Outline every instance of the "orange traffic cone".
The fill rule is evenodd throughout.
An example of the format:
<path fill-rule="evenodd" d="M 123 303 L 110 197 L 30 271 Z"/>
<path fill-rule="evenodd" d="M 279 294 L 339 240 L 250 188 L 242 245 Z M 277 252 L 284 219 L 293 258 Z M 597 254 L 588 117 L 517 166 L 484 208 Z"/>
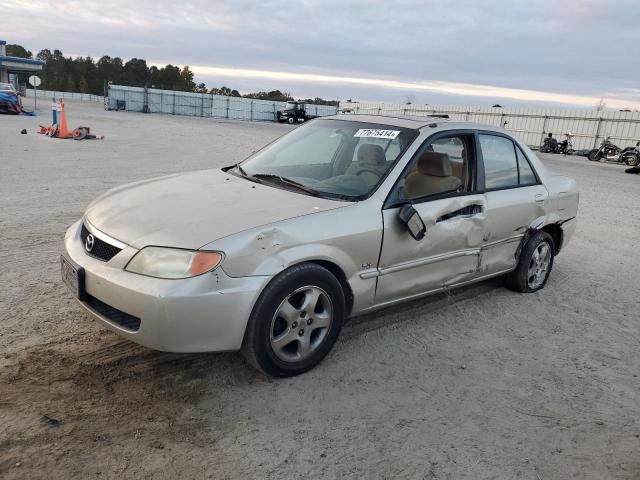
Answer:
<path fill-rule="evenodd" d="M 58 130 L 56 137 L 60 138 L 73 138 L 73 133 L 68 130 L 67 123 L 66 114 L 63 101 L 60 101 L 60 109 L 59 116 L 60 114 Z"/>

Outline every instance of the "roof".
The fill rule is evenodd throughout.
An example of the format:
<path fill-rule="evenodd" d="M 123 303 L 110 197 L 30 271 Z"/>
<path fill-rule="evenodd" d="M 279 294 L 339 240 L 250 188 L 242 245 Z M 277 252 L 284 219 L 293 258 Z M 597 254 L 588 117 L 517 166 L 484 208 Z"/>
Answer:
<path fill-rule="evenodd" d="M 6 45 L 6 41 L 4 40 L 0 40 L 0 45 Z"/>
<path fill-rule="evenodd" d="M 404 116 L 357 114 L 340 114 L 321 118 L 328 118 L 332 119 L 382 124 L 406 128 L 419 129 L 425 126 L 435 123 L 451 122 L 451 120 L 437 117 L 419 116 Z"/>
<path fill-rule="evenodd" d="M 0 68 L 8 70 L 17 71 L 36 72 L 41 71 L 45 63 L 44 61 L 17 57 L 0 55 Z"/>
<path fill-rule="evenodd" d="M 405 128 L 419 129 L 430 126 L 436 125 L 441 126 L 445 123 L 449 130 L 453 128 L 460 129 L 484 129 L 500 131 L 502 129 L 493 125 L 484 124 L 466 121 L 427 116 L 405 116 L 357 114 L 340 114 L 336 115 L 321 117 L 327 119 L 331 119 L 372 123 L 394 126 Z"/>

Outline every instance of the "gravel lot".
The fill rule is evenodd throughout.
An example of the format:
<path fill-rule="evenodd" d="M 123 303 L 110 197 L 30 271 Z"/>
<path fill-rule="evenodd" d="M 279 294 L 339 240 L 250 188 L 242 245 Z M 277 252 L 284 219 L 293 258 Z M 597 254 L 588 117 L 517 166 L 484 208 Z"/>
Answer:
<path fill-rule="evenodd" d="M 100 104 L 67 103 L 70 126 L 87 125 L 107 138 L 102 141 L 55 140 L 36 134 L 38 124 L 51 122 L 46 109 L 39 118 L 0 116 L 0 478 L 132 478 L 297 479 L 319 478 L 498 479 L 640 479 L 640 272 L 637 254 L 640 230 L 640 176 L 624 174 L 621 166 L 591 163 L 580 157 L 542 156 L 552 170 L 576 177 L 582 190 L 578 229 L 570 246 L 559 256 L 547 288 L 531 296 L 512 293 L 494 281 L 350 321 L 330 356 L 309 374 L 286 380 L 267 379 L 246 366 L 238 353 L 181 355 L 150 351 L 127 342 L 98 326 L 81 311 L 59 280 L 58 258 L 64 232 L 96 195 L 118 184 L 180 171 L 217 167 L 235 162 L 290 128 L 284 125 L 106 112 Z"/>

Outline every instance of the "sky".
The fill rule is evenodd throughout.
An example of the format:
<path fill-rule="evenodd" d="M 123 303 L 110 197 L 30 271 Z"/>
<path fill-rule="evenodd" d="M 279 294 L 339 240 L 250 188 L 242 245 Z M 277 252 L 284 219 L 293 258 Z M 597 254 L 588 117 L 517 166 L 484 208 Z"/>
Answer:
<path fill-rule="evenodd" d="M 152 64 L 190 65 L 196 80 L 210 87 L 228 86 L 244 93 L 277 89 L 290 92 L 295 98 L 319 97 L 332 99 L 423 104 L 491 105 L 541 107 L 549 106 L 594 108 L 601 97 L 609 108 L 640 109 L 640 0 L 350 0 L 289 0 L 187 1 L 142 0 L 76 1 L 0 0 L 2 23 L 1 39 L 20 44 L 35 53 L 42 48 L 61 49 L 65 55 L 139 57 Z"/>

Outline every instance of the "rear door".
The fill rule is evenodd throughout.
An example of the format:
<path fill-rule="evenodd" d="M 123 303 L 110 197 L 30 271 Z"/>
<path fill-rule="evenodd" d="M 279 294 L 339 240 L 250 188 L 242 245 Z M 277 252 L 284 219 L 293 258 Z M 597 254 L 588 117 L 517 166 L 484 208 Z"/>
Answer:
<path fill-rule="evenodd" d="M 517 261 L 516 255 L 519 246 L 529 226 L 535 223 L 536 219 L 545 215 L 545 204 L 548 194 L 521 148 L 507 136 L 494 132 L 482 132 L 477 133 L 484 174 L 484 184 L 486 195 L 486 210 L 485 231 L 481 262 L 483 274 L 494 274 L 515 268 Z"/>
<path fill-rule="evenodd" d="M 486 200 L 484 194 L 477 190 L 476 143 L 473 131 L 459 131 L 440 134 L 427 140 L 417 152 L 399 179 L 390 196 L 382 213 L 384 223 L 383 242 L 379 264 L 379 275 L 376 293 L 376 303 L 381 304 L 426 293 L 453 284 L 463 282 L 477 275 L 485 222 Z M 399 210 L 410 202 L 426 226 L 426 235 L 420 240 L 415 240 L 408 232 L 405 225 L 399 221 Z M 420 159 L 428 160 L 429 152 L 435 153 L 431 157 L 448 160 L 449 166 L 431 169 L 428 164 L 420 166 Z"/>

